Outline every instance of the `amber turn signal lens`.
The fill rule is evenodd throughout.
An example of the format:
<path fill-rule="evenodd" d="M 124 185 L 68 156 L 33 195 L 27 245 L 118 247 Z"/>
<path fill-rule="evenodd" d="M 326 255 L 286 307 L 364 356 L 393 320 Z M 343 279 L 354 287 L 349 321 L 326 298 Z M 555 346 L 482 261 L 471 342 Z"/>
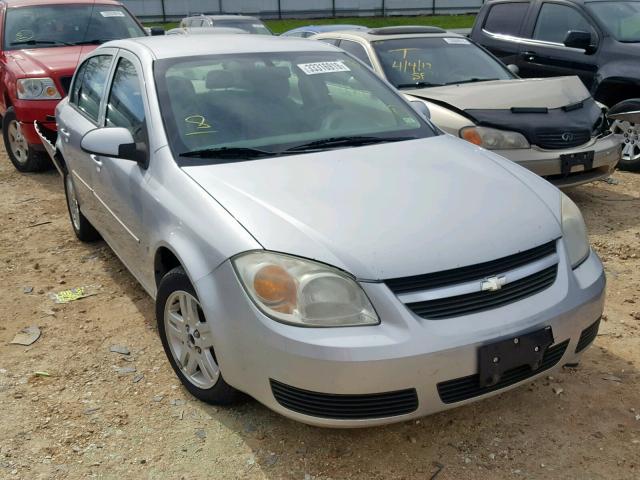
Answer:
<path fill-rule="evenodd" d="M 478 132 L 473 128 L 469 128 L 462 131 L 462 138 L 473 144 L 480 146 L 483 144 L 482 139 Z"/>
<path fill-rule="evenodd" d="M 256 274 L 254 278 L 254 289 L 259 298 L 272 309 L 279 312 L 288 314 L 292 313 L 296 305 L 296 284 L 293 278 L 288 274 L 284 268 L 276 265 L 268 265 L 260 269 Z"/>

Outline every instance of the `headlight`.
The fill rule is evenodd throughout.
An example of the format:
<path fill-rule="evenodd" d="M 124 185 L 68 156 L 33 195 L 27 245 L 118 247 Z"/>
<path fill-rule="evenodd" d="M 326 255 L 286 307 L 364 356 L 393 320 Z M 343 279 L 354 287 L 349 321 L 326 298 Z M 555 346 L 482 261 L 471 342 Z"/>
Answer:
<path fill-rule="evenodd" d="M 262 312 L 275 320 L 298 326 L 323 327 L 361 326 L 378 324 L 379 320 L 367 296 L 354 279 L 340 270 L 315 262 L 287 255 L 268 252 L 250 252 L 236 257 L 232 261 L 241 282 L 249 295 Z"/>
<path fill-rule="evenodd" d="M 18 98 L 24 100 L 47 100 L 60 99 L 61 96 L 51 78 L 29 78 L 25 79 L 17 79 L 17 88 Z"/>
<path fill-rule="evenodd" d="M 576 268 L 580 264 L 588 257 L 590 250 L 586 226 L 581 213 L 579 209 L 573 201 L 566 195 L 562 193 L 562 227 L 565 246 L 568 252 L 572 268 Z"/>
<path fill-rule="evenodd" d="M 491 150 L 508 149 L 522 149 L 529 148 L 530 144 L 524 136 L 517 132 L 507 131 L 484 127 L 479 127 L 473 126 L 460 129 L 460 137 L 472 143 Z"/>

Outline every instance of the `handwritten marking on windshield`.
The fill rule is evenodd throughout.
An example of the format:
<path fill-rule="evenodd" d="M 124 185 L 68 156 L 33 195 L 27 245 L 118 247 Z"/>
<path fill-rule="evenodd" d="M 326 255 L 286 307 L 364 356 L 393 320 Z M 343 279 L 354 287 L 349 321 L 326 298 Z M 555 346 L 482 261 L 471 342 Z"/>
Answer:
<path fill-rule="evenodd" d="M 426 62 L 420 59 L 414 60 L 409 58 L 409 52 L 421 49 L 411 48 L 404 48 L 402 49 L 389 50 L 390 53 L 402 52 L 402 59 L 393 61 L 392 67 L 402 73 L 410 73 L 413 81 L 425 80 L 425 70 L 433 68 L 431 62 Z"/>
<path fill-rule="evenodd" d="M 214 128 L 209 124 L 206 119 L 203 115 L 191 115 L 184 119 L 185 123 L 193 125 L 196 125 L 196 131 L 191 132 L 186 134 L 186 136 L 215 133 L 218 131 L 212 129 Z"/>

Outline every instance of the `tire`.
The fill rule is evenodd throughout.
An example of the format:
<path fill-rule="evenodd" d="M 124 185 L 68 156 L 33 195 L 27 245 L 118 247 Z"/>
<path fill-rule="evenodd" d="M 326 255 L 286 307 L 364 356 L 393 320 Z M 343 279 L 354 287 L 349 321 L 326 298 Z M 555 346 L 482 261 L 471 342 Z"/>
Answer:
<path fill-rule="evenodd" d="M 212 342 L 213 337 L 210 324 L 206 321 L 194 288 L 182 267 L 177 267 L 168 272 L 161 280 L 156 300 L 156 315 L 159 334 L 167 357 L 174 371 L 184 386 L 193 396 L 206 403 L 217 405 L 228 405 L 236 402 L 240 395 L 238 391 L 226 383 L 218 366 Z"/>
<path fill-rule="evenodd" d="M 612 125 L 611 129 L 614 133 L 623 136 L 623 146 L 622 157 L 618 164 L 618 168 L 621 170 L 632 171 L 636 172 L 640 171 L 640 125 L 634 124 L 624 121 L 617 120 Z"/>
<path fill-rule="evenodd" d="M 100 239 L 100 235 L 82 213 L 76 196 L 75 189 L 71 176 L 67 173 L 64 174 L 64 187 L 66 200 L 70 221 L 74 232 L 77 238 L 83 242 L 93 242 Z"/>
<path fill-rule="evenodd" d="M 6 112 L 2 124 L 3 136 L 5 148 L 10 160 L 17 170 L 21 172 L 37 172 L 46 170 L 51 167 L 51 163 L 44 153 L 35 150 L 28 144 L 21 131 L 21 127 L 16 117 L 13 107 L 10 107 Z"/>

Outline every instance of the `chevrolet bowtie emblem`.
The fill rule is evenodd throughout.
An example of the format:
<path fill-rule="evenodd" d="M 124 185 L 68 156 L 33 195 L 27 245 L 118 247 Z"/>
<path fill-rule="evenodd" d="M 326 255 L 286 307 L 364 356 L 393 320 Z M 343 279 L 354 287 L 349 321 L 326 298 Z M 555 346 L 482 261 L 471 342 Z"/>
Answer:
<path fill-rule="evenodd" d="M 506 276 L 495 276 L 485 279 L 481 284 L 481 291 L 494 291 L 501 290 L 502 286 L 506 284 Z"/>

